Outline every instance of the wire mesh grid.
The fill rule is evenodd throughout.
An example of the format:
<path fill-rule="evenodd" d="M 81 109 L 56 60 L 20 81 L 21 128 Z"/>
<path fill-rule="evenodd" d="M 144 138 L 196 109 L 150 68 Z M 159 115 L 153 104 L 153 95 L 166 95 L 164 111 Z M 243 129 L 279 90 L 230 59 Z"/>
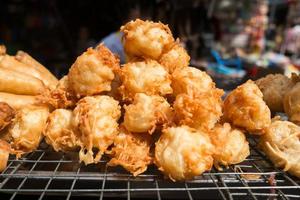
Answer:
<path fill-rule="evenodd" d="M 238 165 L 232 166 L 222 171 L 218 171 L 214 169 L 201 175 L 192 180 L 183 182 L 174 182 L 164 179 L 162 175 L 157 171 L 155 167 L 150 166 L 146 173 L 142 174 L 137 177 L 133 177 L 121 168 L 107 168 L 105 157 L 99 164 L 86 166 L 79 164 L 75 154 L 67 154 L 57 153 L 50 150 L 41 149 L 29 154 L 21 159 L 17 160 L 11 156 L 8 165 L 5 171 L 0 174 L 0 197 L 3 196 L 8 199 L 22 199 L 30 194 L 30 199 L 79 199 L 83 197 L 95 199 L 103 199 L 112 197 L 116 198 L 125 199 L 143 198 L 144 199 L 180 199 L 300 199 L 300 180 L 284 172 L 275 168 L 262 152 L 256 148 L 256 141 L 250 138 L 251 155 L 243 162 Z"/>

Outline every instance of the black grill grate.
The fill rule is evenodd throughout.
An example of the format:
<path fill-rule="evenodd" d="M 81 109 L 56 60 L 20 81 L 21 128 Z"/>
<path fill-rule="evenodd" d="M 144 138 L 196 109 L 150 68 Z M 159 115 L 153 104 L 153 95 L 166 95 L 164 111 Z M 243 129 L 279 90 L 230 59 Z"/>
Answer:
<path fill-rule="evenodd" d="M 269 160 L 256 147 L 256 143 L 254 139 L 250 139 L 251 151 L 251 156 L 241 164 L 231 167 L 221 172 L 214 169 L 190 181 L 174 183 L 164 179 L 162 175 L 153 166 L 149 168 L 147 172 L 134 178 L 120 167 L 114 168 L 107 168 L 105 157 L 99 164 L 87 166 L 78 163 L 78 159 L 76 154 L 63 154 L 41 149 L 29 154 L 21 159 L 17 160 L 13 157 L 10 158 L 7 168 L 0 175 L 0 193 L 9 199 L 17 199 L 24 198 L 24 195 L 30 195 L 30 199 L 79 199 L 83 196 L 88 196 L 94 199 L 103 199 L 107 197 L 114 197 L 126 199 L 132 199 L 136 198 L 143 199 L 238 199 L 300 199 L 300 180 L 284 172 L 273 167 Z"/>

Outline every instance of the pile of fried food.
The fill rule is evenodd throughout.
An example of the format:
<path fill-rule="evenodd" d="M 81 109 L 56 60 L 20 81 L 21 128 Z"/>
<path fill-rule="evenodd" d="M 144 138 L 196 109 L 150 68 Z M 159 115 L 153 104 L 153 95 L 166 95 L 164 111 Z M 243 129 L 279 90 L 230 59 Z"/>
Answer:
<path fill-rule="evenodd" d="M 230 165 L 242 162 L 250 153 L 245 133 L 259 135 L 261 147 L 276 165 L 300 177 L 300 128 L 292 122 L 271 120 L 271 111 L 285 111 L 292 121 L 300 123 L 300 86 L 295 77 L 291 79 L 282 75 L 268 76 L 256 82 L 250 80 L 236 88 L 222 101 L 223 90 L 217 88 L 210 76 L 203 71 L 189 66 L 190 58 L 186 51 L 174 37 L 166 24 L 137 20 L 128 23 L 121 27 L 124 47 L 129 62 L 120 66 L 119 59 L 102 44 L 89 49 L 77 58 L 66 76 L 58 81 L 48 70 L 27 54 L 20 51 L 14 56 L 7 55 L 3 45 L 0 51 L 0 171 L 5 169 L 9 154 L 14 154 L 18 157 L 37 149 L 43 138 L 56 151 L 68 152 L 75 151 L 79 153 L 79 160 L 86 164 L 98 163 L 105 153 L 111 158 L 106 165 L 113 166 L 120 165 L 135 176 L 145 172 L 150 164 L 155 164 L 162 173 L 174 181 L 190 179 L 201 174 L 214 166 L 219 170 Z"/>

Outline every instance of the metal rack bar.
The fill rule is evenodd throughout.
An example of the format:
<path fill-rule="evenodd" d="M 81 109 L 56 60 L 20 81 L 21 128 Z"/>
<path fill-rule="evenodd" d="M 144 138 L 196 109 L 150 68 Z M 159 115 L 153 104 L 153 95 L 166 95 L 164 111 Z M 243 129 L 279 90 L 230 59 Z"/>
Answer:
<path fill-rule="evenodd" d="M 39 200 L 42 200 L 44 196 L 46 191 L 48 188 L 50 184 L 54 178 L 57 171 L 62 162 L 61 162 L 64 158 L 64 156 L 62 156 L 60 160 L 57 164 L 56 167 L 53 172 L 53 175 L 49 180 L 46 185 L 43 192 L 42 193 L 39 198 Z"/>
<path fill-rule="evenodd" d="M 20 185 L 19 185 L 17 189 L 13 194 L 10 199 L 11 200 L 13 200 L 16 195 L 20 190 L 22 186 L 23 186 L 26 181 L 28 177 L 26 176 L 22 181 Z M 29 171 L 29 174 L 32 172 L 38 163 L 39 159 L 40 161 L 43 156 L 44 156 L 45 152 L 42 152 L 42 153 L 37 160 L 36 164 L 35 162 L 34 164 Z"/>
<path fill-rule="evenodd" d="M 144 194 L 152 198 L 162 200 L 162 194 L 168 198 L 170 194 L 177 192 L 179 195 L 183 195 L 189 199 L 200 198 L 193 193 L 218 195 L 219 198 L 226 199 L 246 198 L 257 199 L 266 198 L 267 196 L 284 199 L 300 199 L 300 181 L 273 166 L 270 160 L 266 158 L 262 152 L 256 148 L 256 140 L 251 140 L 250 146 L 252 153 L 244 162 L 238 165 L 247 172 L 240 171 L 236 172 L 232 166 L 223 171 L 212 170 L 183 183 L 172 183 L 161 178 L 159 171 L 154 168 L 150 167 L 147 173 L 134 177 L 128 173 L 110 168 L 104 167 L 107 160 L 103 159 L 99 165 L 86 166 L 76 165 L 79 162 L 71 159 L 64 154 L 54 154 L 50 151 L 40 149 L 18 160 L 11 157 L 7 167 L 0 175 L 0 192 L 10 193 L 13 200 L 19 194 L 24 194 L 37 195 L 38 199 L 42 200 L 50 195 L 64 195 L 67 200 L 77 195 L 88 195 L 97 196 L 101 200 L 107 197 L 124 197 L 128 199 L 143 197 Z M 257 175 L 256 179 L 246 179 L 247 175 Z M 275 184 L 270 184 L 268 178 L 274 176 Z M 18 184 L 10 184 L 14 181 L 18 181 Z M 40 184 L 41 180 L 45 185 Z M 61 182 L 63 186 L 58 186 Z M 84 184 L 83 188 L 79 184 Z"/>

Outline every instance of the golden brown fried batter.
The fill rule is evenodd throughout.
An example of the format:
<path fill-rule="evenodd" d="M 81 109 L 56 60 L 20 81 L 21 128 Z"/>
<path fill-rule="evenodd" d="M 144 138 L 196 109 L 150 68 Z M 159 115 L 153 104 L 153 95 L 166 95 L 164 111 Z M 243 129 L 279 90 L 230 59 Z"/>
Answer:
<path fill-rule="evenodd" d="M 0 69 L 0 92 L 25 95 L 36 95 L 44 93 L 47 89 L 46 87 L 41 80 L 35 77 L 20 73 L 11 69 L 1 68 Z"/>
<path fill-rule="evenodd" d="M 141 93 L 137 93 L 132 104 L 125 106 L 124 125 L 126 129 L 132 132 L 143 133 L 147 133 L 152 134 L 158 124 L 159 125 L 166 124 L 172 120 L 172 110 L 168 102 L 162 97 L 157 95 L 149 96 L 145 94 Z"/>
<path fill-rule="evenodd" d="M 296 125 L 291 122 L 285 121 L 276 120 L 265 130 L 265 134 L 260 137 L 260 141 L 259 145 L 262 149 L 276 166 L 281 168 L 285 171 L 287 171 L 291 174 L 296 176 L 300 178 L 300 156 L 299 158 L 300 150 L 300 127 Z"/>
<path fill-rule="evenodd" d="M 8 105 L 7 103 L 1 102 L 0 103 L 0 131 L 4 129 L 5 127 L 11 123 L 15 115 L 15 110 Z"/>
<path fill-rule="evenodd" d="M 280 74 L 271 74 L 260 79 L 255 82 L 263 94 L 263 98 L 266 103 L 272 112 L 283 112 L 283 98 L 286 92 L 287 92 L 292 88 L 294 84 L 291 79 L 290 79 L 284 75 Z"/>
<path fill-rule="evenodd" d="M 263 95 L 262 93 L 252 80 L 248 80 L 247 82 L 239 86 L 229 94 L 226 98 L 224 102 L 224 109 L 223 107 L 224 115 L 224 119 L 232 123 L 233 125 L 244 128 L 252 134 L 264 134 L 261 130 L 269 126 L 271 122 L 271 114 L 269 108 L 263 100 Z"/>
<path fill-rule="evenodd" d="M 11 150 L 10 149 L 10 145 L 6 142 L 0 139 L 0 172 L 1 172 L 6 169 L 7 164 L 9 156 Z"/>
<path fill-rule="evenodd" d="M 120 90 L 124 100 L 132 101 L 136 93 L 144 93 L 148 95 L 159 95 L 164 96 L 167 94 L 171 94 L 172 92 L 170 75 L 168 73 L 160 64 L 153 60 L 147 60 L 142 62 L 128 63 L 123 66 L 119 72 L 122 83 Z"/>
<path fill-rule="evenodd" d="M 41 103 L 47 104 L 55 109 L 63 108 L 64 109 L 70 108 L 74 108 L 76 103 L 78 100 L 68 89 L 68 76 L 64 76 L 64 77 L 60 79 L 55 89 L 51 90 L 50 91 L 38 96 L 38 101 Z"/>
<path fill-rule="evenodd" d="M 285 112 L 288 116 L 290 121 L 291 121 L 299 125 L 300 125 L 300 82 L 299 82 L 290 90 L 285 94 L 283 103 Z"/>
<path fill-rule="evenodd" d="M 85 163 L 85 164 L 96 163 L 100 161 L 102 155 L 113 142 L 114 139 L 118 132 L 118 124 L 117 122 L 121 114 L 120 107 L 117 101 L 112 98 L 108 96 L 103 95 L 101 96 L 89 96 L 84 98 L 79 101 L 76 107 L 73 112 L 73 127 L 78 129 L 81 136 L 81 149 L 79 153 L 79 159 Z M 99 150 L 94 157 L 93 148 Z"/>
<path fill-rule="evenodd" d="M 119 134 L 115 137 L 114 141 L 114 145 L 112 149 L 109 153 L 113 158 L 108 162 L 108 166 L 115 166 L 120 165 L 135 176 L 136 176 L 146 171 L 149 164 L 151 164 L 152 160 L 150 153 L 151 139 L 150 135 L 143 135 L 135 133 L 132 133 L 127 130 L 121 124 Z"/>
<path fill-rule="evenodd" d="M 143 21 L 139 19 L 134 20 L 136 21 L 131 21 L 120 28 L 123 33 L 123 41 L 125 52 L 129 57 L 141 57 L 155 59 L 159 59 L 163 52 L 171 46 L 174 41 L 172 34 L 168 26 L 161 23 L 155 23 L 151 21 Z"/>
<path fill-rule="evenodd" d="M 179 94 L 186 94 L 201 93 L 209 91 L 214 88 L 215 88 L 215 84 L 209 75 L 205 72 L 193 67 L 187 67 L 183 68 L 179 68 L 175 70 L 172 74 L 172 83 L 171 85 L 173 89 L 173 93 L 175 97 Z"/>
<path fill-rule="evenodd" d="M 48 118 L 47 121 L 44 132 L 43 133 L 45 137 L 45 140 L 48 144 L 52 146 L 55 151 L 70 151 L 76 149 L 80 144 L 80 139 L 79 137 L 72 128 L 72 122 L 73 118 L 71 110 L 61 109 L 57 109 L 51 113 Z"/>
<path fill-rule="evenodd" d="M 57 78 L 44 66 L 28 54 L 27 53 L 22 51 L 18 51 L 15 57 L 15 59 L 24 64 L 29 68 L 33 69 L 36 71 L 40 78 L 44 83 L 47 86 L 51 89 L 54 89 L 58 82 Z"/>
<path fill-rule="evenodd" d="M 15 153 L 19 157 L 24 153 L 30 152 L 34 150 L 38 147 L 43 135 L 42 133 L 46 124 L 47 119 L 49 114 L 49 109 L 46 107 L 29 106 L 21 109 L 17 111 L 16 116 L 13 122 L 9 127 L 8 132 L 11 137 L 11 142 L 12 152 Z"/>
<path fill-rule="evenodd" d="M 223 169 L 219 166 L 222 165 L 226 167 L 229 165 L 236 164 L 237 164 L 245 160 L 247 156 L 251 155 L 250 154 L 249 145 L 243 132 L 239 129 L 238 129 L 231 127 L 229 123 L 225 123 L 222 125 L 218 125 L 211 131 L 210 136 L 212 143 L 215 147 L 215 151 L 213 155 L 214 161 L 214 165 L 218 170 L 222 170 Z"/>
<path fill-rule="evenodd" d="M 211 91 L 204 93 L 190 95 L 186 94 L 181 94 L 177 96 L 175 101 L 173 105 L 175 113 L 175 121 L 181 125 L 187 125 L 197 129 L 200 128 L 209 129 L 213 128 L 218 121 L 222 115 L 222 107 L 223 103 L 221 97 L 224 93 L 223 90 L 217 89 L 212 89 Z"/>
<path fill-rule="evenodd" d="M 208 135 L 202 131 L 190 128 L 187 126 L 181 126 L 179 127 L 171 127 L 163 130 L 163 133 L 158 141 L 155 146 L 155 163 L 159 169 L 161 171 L 173 181 L 191 179 L 195 176 L 200 175 L 206 170 L 210 170 L 213 164 L 213 156 L 214 148 L 212 144 Z"/>
<path fill-rule="evenodd" d="M 4 102 L 6 103 L 14 109 L 20 109 L 27 106 L 32 105 L 42 105 L 42 104 L 39 100 L 39 96 L 23 95 L 12 94 L 10 93 L 0 92 L 0 102 Z"/>
<path fill-rule="evenodd" d="M 176 69 L 180 69 L 188 66 L 189 65 L 190 57 L 187 53 L 185 49 L 178 43 L 180 42 L 176 42 L 169 51 L 165 52 L 167 53 L 162 54 L 161 58 L 159 59 L 159 63 L 166 68 L 166 69 L 169 73 L 173 73 L 175 70 Z"/>
<path fill-rule="evenodd" d="M 69 71 L 68 78 L 68 89 L 73 92 L 76 97 L 80 97 L 85 96 L 99 94 L 104 91 L 111 91 L 111 83 L 114 78 L 114 70 L 119 69 L 119 59 L 107 48 L 102 44 L 101 44 L 94 49 L 90 48 L 80 56 L 76 60 L 72 66 Z"/>

